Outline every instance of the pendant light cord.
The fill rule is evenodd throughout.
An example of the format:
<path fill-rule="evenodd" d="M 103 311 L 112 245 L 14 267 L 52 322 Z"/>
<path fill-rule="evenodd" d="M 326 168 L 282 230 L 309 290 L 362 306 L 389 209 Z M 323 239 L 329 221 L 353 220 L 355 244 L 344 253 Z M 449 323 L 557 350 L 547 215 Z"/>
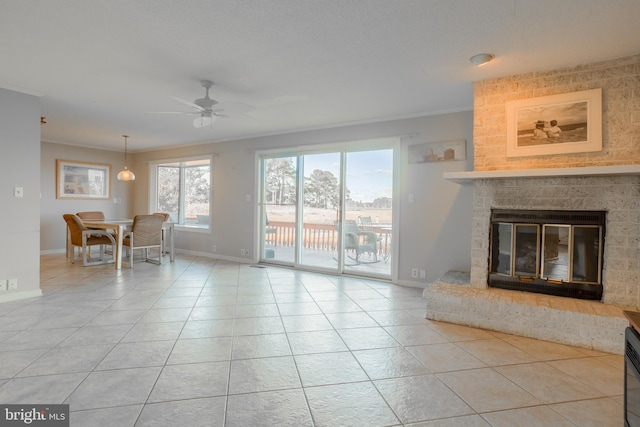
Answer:
<path fill-rule="evenodd" d="M 124 162 L 125 168 L 127 165 L 127 138 L 130 136 L 126 135 L 123 135 L 123 136 L 125 140 L 125 147 L 124 158 Z"/>

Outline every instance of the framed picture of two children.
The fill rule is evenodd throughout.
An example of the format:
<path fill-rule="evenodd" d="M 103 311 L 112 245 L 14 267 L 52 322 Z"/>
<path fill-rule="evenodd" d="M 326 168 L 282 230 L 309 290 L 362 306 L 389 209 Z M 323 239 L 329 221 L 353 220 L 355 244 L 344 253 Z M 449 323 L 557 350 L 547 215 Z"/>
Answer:
<path fill-rule="evenodd" d="M 507 157 L 514 157 L 548 155 L 602 151 L 602 89 L 595 89 L 506 102 L 507 136 Z"/>

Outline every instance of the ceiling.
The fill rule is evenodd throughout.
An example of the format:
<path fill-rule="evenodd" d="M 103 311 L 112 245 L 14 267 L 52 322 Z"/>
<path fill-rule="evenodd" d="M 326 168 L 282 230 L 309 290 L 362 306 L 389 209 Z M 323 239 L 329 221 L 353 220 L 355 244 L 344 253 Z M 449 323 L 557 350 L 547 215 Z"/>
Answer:
<path fill-rule="evenodd" d="M 0 86 L 42 96 L 43 140 L 84 146 L 122 150 L 124 133 L 129 135 L 129 150 L 140 151 L 163 147 L 219 141 L 472 109 L 473 104 L 472 81 L 589 63 L 640 53 L 640 0 L 182 0 L 0 0 Z M 200 79 L 214 80 L 211 97 L 221 102 L 241 102 L 257 107 L 249 114 L 255 122 L 220 118 L 212 127 L 193 128 L 193 116 L 151 112 L 190 111 L 189 107 L 171 100 L 170 95 L 191 101 L 204 96 Z M 497 59 L 482 67 L 473 66 L 468 59 L 479 52 L 493 52 Z"/>

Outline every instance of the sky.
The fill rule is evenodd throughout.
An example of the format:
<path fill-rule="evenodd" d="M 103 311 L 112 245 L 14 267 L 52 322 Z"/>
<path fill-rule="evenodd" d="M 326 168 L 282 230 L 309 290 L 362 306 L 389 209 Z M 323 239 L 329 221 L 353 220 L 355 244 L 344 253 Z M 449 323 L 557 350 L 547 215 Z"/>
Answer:
<path fill-rule="evenodd" d="M 560 126 L 564 125 L 580 123 L 586 123 L 588 115 L 588 105 L 586 101 L 584 102 L 568 103 L 522 109 L 517 111 L 517 122 L 518 130 L 523 130 L 534 129 L 536 121 L 540 120 L 547 121 L 556 120 Z"/>
<path fill-rule="evenodd" d="M 372 151 L 352 152 L 347 153 L 347 187 L 350 192 L 351 199 L 355 201 L 370 202 L 379 197 L 392 197 L 393 150 L 389 149 Z M 305 176 L 309 176 L 315 169 L 329 171 L 337 177 L 340 177 L 340 153 L 305 155 Z"/>

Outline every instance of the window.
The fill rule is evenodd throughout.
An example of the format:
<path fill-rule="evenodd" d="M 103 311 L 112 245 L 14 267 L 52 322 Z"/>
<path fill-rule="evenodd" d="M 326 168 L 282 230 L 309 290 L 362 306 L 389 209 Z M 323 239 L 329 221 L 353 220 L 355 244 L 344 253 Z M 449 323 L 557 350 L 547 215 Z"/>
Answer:
<path fill-rule="evenodd" d="M 151 165 L 152 183 L 151 205 L 153 211 L 169 213 L 172 221 L 180 225 L 193 228 L 208 229 L 210 225 L 211 163 L 211 158 L 194 159 L 162 162 Z"/>

